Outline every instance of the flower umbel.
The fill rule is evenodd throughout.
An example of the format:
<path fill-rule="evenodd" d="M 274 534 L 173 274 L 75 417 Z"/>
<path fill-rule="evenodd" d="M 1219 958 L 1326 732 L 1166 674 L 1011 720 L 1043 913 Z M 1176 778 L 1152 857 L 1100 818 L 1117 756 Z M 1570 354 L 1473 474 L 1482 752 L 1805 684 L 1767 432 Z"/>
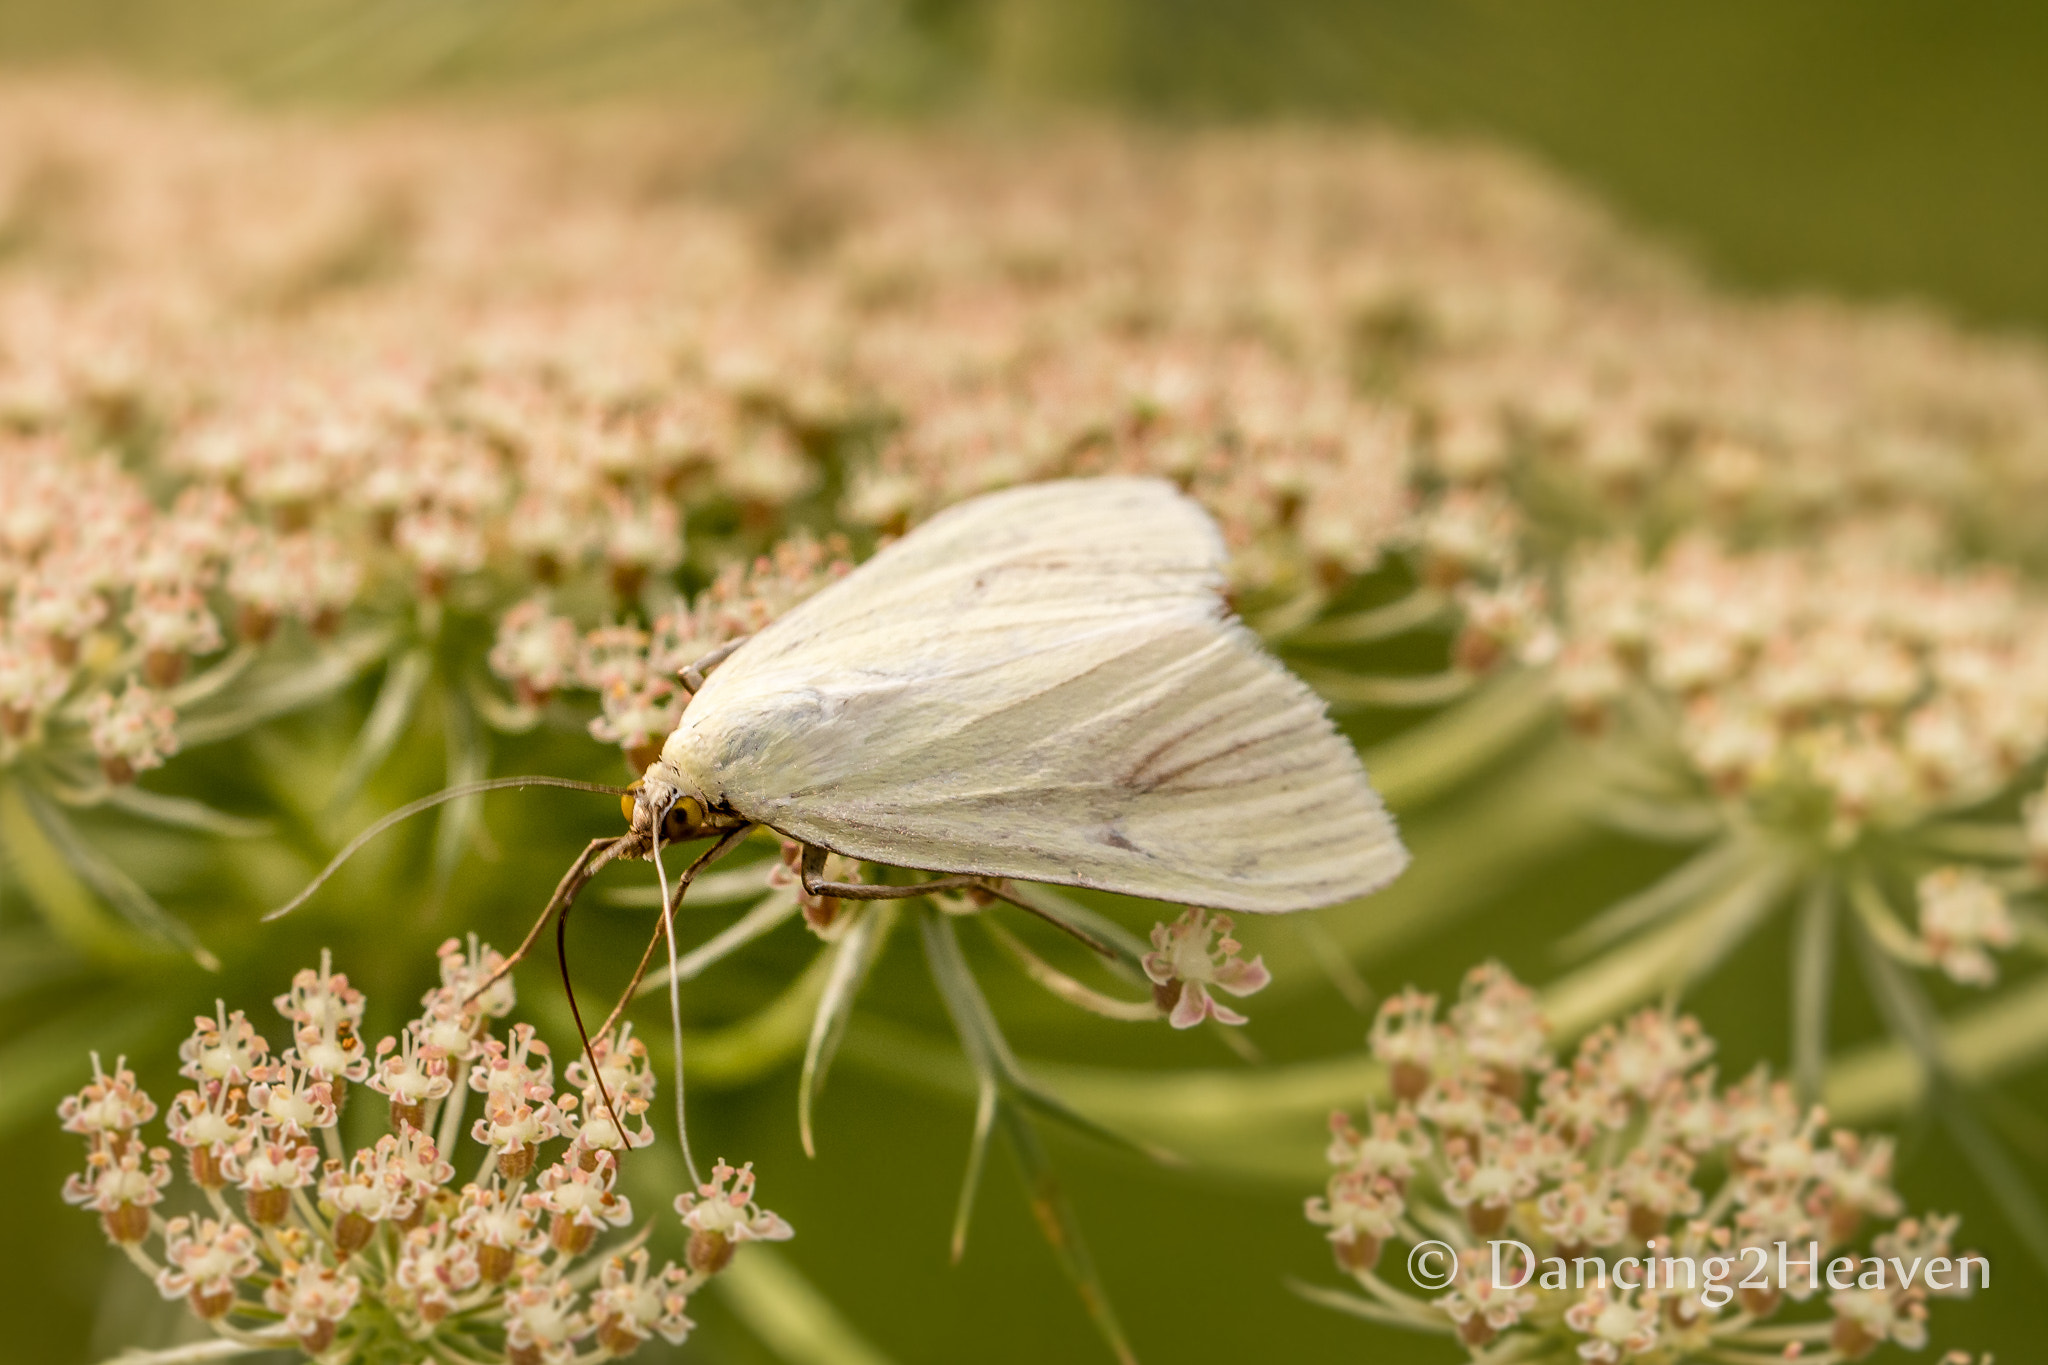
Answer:
<path fill-rule="evenodd" d="M 1737 1086 L 1720 1088 L 1709 1065 L 1713 1045 L 1693 1021 L 1650 1010 L 1586 1036 L 1568 1063 L 1548 1060 L 1533 997 L 1496 963 L 1474 969 L 1444 1024 L 1433 998 L 1408 991 L 1385 1002 L 1371 1036 L 1372 1050 L 1391 1071 L 1391 1107 L 1372 1111 L 1367 1128 L 1333 1115 L 1328 1187 L 1306 1204 L 1307 1219 L 1325 1229 L 1337 1264 L 1370 1298 L 1311 1291 L 1366 1315 L 1454 1335 L 1477 1359 L 1578 1359 L 1596 1364 L 1766 1359 L 1859 1360 L 1888 1340 L 1914 1349 L 1924 1343 L 1928 1282 L 1885 1275 L 1891 1260 L 1963 1265 L 1951 1250 L 1954 1218 L 1905 1219 L 1870 1236 L 1903 1207 L 1889 1183 L 1891 1144 L 1828 1128 L 1824 1111 L 1798 1106 L 1789 1087 L 1758 1071 Z M 1457 1272 L 1421 1294 L 1380 1269 L 1388 1245 L 1406 1242 L 1419 1253 L 1448 1246 Z M 1767 1275 L 1755 1273 L 1755 1256 L 1772 1256 Z M 1949 1293 L 1968 1292 L 1965 1282 L 1943 1278 Z"/>
<path fill-rule="evenodd" d="M 277 1004 L 300 1044 L 277 1061 L 241 1012 L 201 1016 L 179 1055 L 194 1088 L 181 1093 L 166 1117 L 210 1212 L 160 1219 L 156 1212 L 173 1180 L 168 1149 L 145 1147 L 142 1132 L 157 1110 L 122 1058 L 109 1074 L 94 1057 L 94 1080 L 59 1106 L 64 1129 L 87 1139 L 86 1169 L 65 1183 L 65 1201 L 100 1213 L 106 1233 L 169 1299 L 182 1299 L 217 1337 L 252 1350 L 294 1348 L 323 1363 L 387 1357 L 396 1330 L 410 1355 L 504 1365 L 625 1357 L 654 1335 L 679 1344 L 691 1331 L 688 1300 L 747 1241 L 789 1238 L 789 1223 L 753 1203 L 753 1171 L 718 1165 L 713 1182 L 677 1201 L 689 1235 L 685 1261 L 652 1268 L 643 1230 L 612 1251 L 598 1240 L 633 1223 L 631 1204 L 614 1191 L 620 1151 L 654 1141 L 644 1122 L 628 1135 L 587 1124 L 549 1159 L 579 1096 L 554 1094 L 548 1049 L 524 1023 L 497 1037 L 488 1024 L 513 1006 L 508 982 L 467 1011 L 474 1062 L 465 1087 L 451 1083 L 445 1042 L 428 1041 L 497 957 L 487 949 L 450 944 L 442 956 L 444 986 L 427 995 L 425 1013 L 376 1048 L 394 1130 L 350 1153 L 338 1138 L 337 1115 L 366 1059 L 353 1031 L 366 1003 L 328 963 L 299 974 Z M 643 1046 L 627 1032 L 598 1052 L 598 1066 L 628 1114 L 642 1114 L 655 1089 Z M 486 1115 L 475 1124 L 475 1176 L 458 1185 L 454 1160 L 467 1095 L 482 1093 Z M 572 1081 L 592 1081 L 582 1063 L 569 1068 Z"/>

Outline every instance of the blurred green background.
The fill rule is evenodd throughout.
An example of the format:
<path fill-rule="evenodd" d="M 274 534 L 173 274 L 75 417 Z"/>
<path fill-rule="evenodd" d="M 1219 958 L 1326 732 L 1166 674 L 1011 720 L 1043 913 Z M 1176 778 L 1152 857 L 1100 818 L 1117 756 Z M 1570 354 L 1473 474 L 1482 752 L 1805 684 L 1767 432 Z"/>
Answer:
<path fill-rule="evenodd" d="M 1500 140 L 1553 165 L 1735 287 L 1913 298 L 1989 326 L 2040 326 L 2048 313 L 2048 6 L 1939 7 L 1896 0 L 1646 6 L 1615 1 L 1393 4 L 1378 0 L 847 0 L 843 3 L 476 0 L 72 0 L 0 7 L 0 57 L 19 67 L 97 65 L 228 88 L 257 103 L 473 99 L 495 102 L 658 95 L 747 105 L 772 122 L 830 118 L 1040 120 L 1082 111 L 1170 121 L 1391 118 L 1423 129 Z M 949 1268 L 944 1241 L 971 1115 L 961 1097 L 911 1082 L 878 1027 L 859 1024 L 824 1108 L 819 1159 L 806 1162 L 795 1138 L 793 1064 L 755 1084 L 697 1094 L 701 1150 L 760 1163 L 764 1199 L 801 1229 L 789 1254 L 872 1340 L 902 1361 L 1031 1360 L 1107 1358 L 1036 1236 L 999 1156 L 965 1265 Z M 1281 1277 L 1328 1279 L 1321 1240 L 1299 1215 L 1316 1176 L 1282 1182 L 1171 1173 L 1055 1135 L 1058 1155 L 1141 1358 L 1199 1361 L 1329 1358 L 1459 1360 L 1450 1344 L 1404 1339 L 1297 1302 Z M 324 942 L 372 997 L 371 1037 L 394 1027 L 425 985 L 434 943 L 467 927 L 507 945 L 581 841 L 616 824 L 609 801 L 554 793 L 493 798 L 488 819 L 502 858 L 470 863 L 443 904 L 419 889 L 372 922 L 342 914 L 346 896 L 279 930 L 251 923 L 277 878 L 256 866 L 231 890 L 197 873 L 165 899 L 228 947 L 229 979 L 254 1017 Z M 164 1307 L 83 1216 L 59 1209 L 47 1175 L 71 1162 L 74 1140 L 37 1116 L 7 1125 L 0 1156 L 10 1176 L 0 1268 L 9 1361 L 84 1361 L 111 1352 Z M 1496 954 L 1532 981 L 1554 973 L 1553 938 L 1652 870 L 1661 855 L 1590 834 L 1533 865 L 1503 856 L 1416 934 L 1387 936 L 1363 967 L 1374 986 L 1449 989 L 1472 961 Z M 1902 1124 L 1902 1187 L 1913 1207 L 1954 1208 L 1998 1270 L 1991 1292 L 1937 1308 L 1937 1342 L 2032 1360 L 2048 1284 L 1940 1134 L 1917 1117 Z M 177 765 L 175 782 L 229 808 L 260 809 L 296 765 L 336 762 L 374 694 L 369 687 L 291 721 L 284 750 L 227 745 Z M 1722 1042 L 1724 1075 L 1781 1055 L 1786 1029 L 1783 941 L 1763 934 L 1695 1002 Z M 1022 1053 L 1086 1063 L 1228 1064 L 1214 1042 L 1068 1027 L 1046 1007 L 1005 1002 Z M 1306 989 L 1257 1012 L 1252 1036 L 1276 1060 L 1321 1056 L 1356 1043 L 1365 1022 L 1329 990 Z M 932 1036 L 946 1032 L 921 966 L 902 941 L 880 968 L 869 1011 Z M 712 978 L 694 1006 L 713 1019 L 768 991 L 801 960 L 785 938 Z M 593 988 L 615 985 L 641 916 L 595 909 L 576 931 Z M 441 745 L 427 733 L 364 796 L 365 810 L 438 785 Z M 594 772 L 589 743 L 572 736 L 505 745 L 496 770 Z M 5 1018 L 7 1054 L 83 1076 L 83 1040 L 38 1037 L 34 1018 Z M 708 1299 L 686 1359 L 767 1359 Z M 2048 1168 L 2048 1130 L 2014 1112 L 2001 1128 L 2034 1173 Z M 559 1040 L 565 1020 L 542 971 L 525 978 L 526 1011 Z M 172 971 L 150 987 L 208 1009 L 218 982 Z M 1406 811 L 1418 841 L 1472 814 Z M 153 1045 L 142 1079 L 167 1100 L 166 1037 Z M 105 828 L 145 859 L 144 832 Z M 108 1028 L 136 1002 L 106 998 Z M 1454 799 L 1485 803 L 1485 782 Z"/>

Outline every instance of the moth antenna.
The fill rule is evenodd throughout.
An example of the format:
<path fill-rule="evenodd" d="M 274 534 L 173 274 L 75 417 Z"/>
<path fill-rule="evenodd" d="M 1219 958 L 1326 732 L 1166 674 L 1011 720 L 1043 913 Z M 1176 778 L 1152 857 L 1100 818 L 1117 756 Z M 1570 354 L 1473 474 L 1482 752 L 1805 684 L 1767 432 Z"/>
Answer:
<path fill-rule="evenodd" d="M 653 819 L 652 853 L 661 893 L 661 929 L 665 938 L 670 966 L 669 979 L 669 996 L 672 1039 L 675 1103 L 679 1143 L 686 1170 L 693 1185 L 703 1184 L 695 1165 L 687 1134 L 682 1024 L 680 1005 L 680 985 L 676 972 L 677 955 L 674 932 L 674 907 L 670 902 L 662 857 L 662 830 L 667 813 L 666 808 Z"/>
<path fill-rule="evenodd" d="M 627 794 L 628 788 L 543 775 L 531 775 L 485 779 L 456 785 L 410 803 L 380 818 L 348 842 L 316 877 L 288 902 L 263 916 L 262 923 L 276 920 L 302 905 L 358 851 L 382 832 L 415 815 L 449 801 L 496 790 L 529 787 L 554 787 L 618 796 Z"/>

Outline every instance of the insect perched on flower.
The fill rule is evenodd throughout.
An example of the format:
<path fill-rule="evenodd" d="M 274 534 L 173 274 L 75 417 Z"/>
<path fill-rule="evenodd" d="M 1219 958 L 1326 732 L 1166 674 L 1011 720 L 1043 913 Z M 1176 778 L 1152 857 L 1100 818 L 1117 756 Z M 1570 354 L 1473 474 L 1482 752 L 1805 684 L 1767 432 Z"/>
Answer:
<path fill-rule="evenodd" d="M 1224 547 L 1215 525 L 1197 505 L 1160 480 L 1108 478 L 1049 482 L 987 495 L 945 512 L 751 635 L 731 640 L 680 673 L 691 700 L 660 752 L 623 801 L 631 826 L 623 837 L 593 839 L 569 870 L 524 944 L 496 970 L 507 972 L 600 869 L 619 858 L 659 859 L 665 844 L 713 839 L 663 898 L 658 934 L 669 941 L 672 1027 L 682 1053 L 672 916 L 694 877 L 759 825 L 797 842 L 799 879 L 807 897 L 855 901 L 895 900 L 961 891 L 1014 904 L 1059 925 L 1108 957 L 1115 951 L 1088 926 L 1005 885 L 1012 879 L 1109 891 L 1213 909 L 1284 913 L 1357 898 L 1382 887 L 1405 867 L 1406 853 L 1354 750 L 1329 721 L 1322 702 L 1229 617 L 1221 596 Z M 1244 995 L 1266 983 L 1258 963 L 1212 969 L 1201 969 L 1146 963 L 1177 1026 L 1242 1018 L 1212 1002 L 1208 983 Z M 942 875 L 902 884 L 826 880 L 827 855 Z"/>

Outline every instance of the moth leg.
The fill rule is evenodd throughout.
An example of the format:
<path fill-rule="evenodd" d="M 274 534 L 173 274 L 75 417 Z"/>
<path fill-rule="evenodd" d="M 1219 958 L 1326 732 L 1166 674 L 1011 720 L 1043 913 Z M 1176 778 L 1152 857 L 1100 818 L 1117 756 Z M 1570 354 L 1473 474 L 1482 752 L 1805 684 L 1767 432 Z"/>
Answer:
<path fill-rule="evenodd" d="M 1005 888 L 1000 882 L 988 881 L 981 888 L 993 898 L 1026 911 L 1065 933 L 1106 959 L 1114 960 L 1119 956 L 1113 947 L 1085 929 Z"/>
<path fill-rule="evenodd" d="M 986 879 L 972 875 L 949 876 L 911 886 L 873 885 L 824 881 L 822 876 L 827 849 L 805 844 L 800 875 L 803 888 L 809 895 L 848 900 L 877 900 L 910 898 L 935 892 L 963 889 L 981 885 Z"/>
<path fill-rule="evenodd" d="M 750 637 L 744 635 L 724 643 L 680 670 L 679 677 L 685 689 L 693 696 L 704 686 L 707 675 L 729 656 Z"/>
<path fill-rule="evenodd" d="M 566 871 L 550 899 L 516 950 L 483 982 L 472 990 L 464 1001 L 465 1005 L 475 999 L 508 974 L 529 954 L 544 928 L 558 912 L 565 918 L 568 909 L 582 889 L 617 852 L 621 840 L 606 835 L 592 840 Z"/>

